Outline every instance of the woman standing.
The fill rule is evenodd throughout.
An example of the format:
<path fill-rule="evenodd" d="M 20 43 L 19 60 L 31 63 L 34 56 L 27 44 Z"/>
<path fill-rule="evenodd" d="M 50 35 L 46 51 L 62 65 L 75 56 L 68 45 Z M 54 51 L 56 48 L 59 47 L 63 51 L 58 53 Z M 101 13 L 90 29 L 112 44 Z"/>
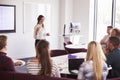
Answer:
<path fill-rule="evenodd" d="M 37 24 L 34 29 L 34 33 L 35 43 L 35 47 L 40 40 L 45 40 L 47 35 L 48 37 L 49 35 L 49 33 L 46 33 L 46 31 L 44 25 L 44 16 L 43 15 L 39 15 L 37 19 L 38 23 L 37 21 Z"/>
<path fill-rule="evenodd" d="M 78 76 L 78 80 L 106 80 L 106 75 L 107 77 L 108 71 L 107 64 L 105 62 L 106 58 L 103 52 L 100 44 L 94 41 L 93 41 L 88 44 L 88 48 L 87 53 L 86 62 L 84 62 L 81 66 L 79 70 Z"/>

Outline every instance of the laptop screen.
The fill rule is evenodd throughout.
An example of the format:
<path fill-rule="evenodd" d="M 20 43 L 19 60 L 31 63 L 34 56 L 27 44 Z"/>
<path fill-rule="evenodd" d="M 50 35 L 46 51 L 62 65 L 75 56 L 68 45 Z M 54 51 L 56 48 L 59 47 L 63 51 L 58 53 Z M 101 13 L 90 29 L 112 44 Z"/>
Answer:
<path fill-rule="evenodd" d="M 79 58 L 81 59 L 77 58 L 79 59 L 69 59 L 68 61 L 68 65 L 69 71 L 74 70 L 79 70 L 80 65 L 84 62 L 84 58 Z"/>

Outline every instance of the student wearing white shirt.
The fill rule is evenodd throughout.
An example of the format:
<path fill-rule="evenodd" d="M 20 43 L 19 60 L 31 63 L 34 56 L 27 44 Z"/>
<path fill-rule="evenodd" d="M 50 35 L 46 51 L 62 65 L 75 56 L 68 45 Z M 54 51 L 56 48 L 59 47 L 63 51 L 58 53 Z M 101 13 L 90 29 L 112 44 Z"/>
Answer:
<path fill-rule="evenodd" d="M 107 26 L 107 35 L 106 35 L 102 38 L 100 42 L 102 46 L 102 49 L 105 50 L 107 46 L 106 45 L 109 39 L 110 36 L 111 38 L 111 34 L 113 27 L 111 26 Z"/>
<path fill-rule="evenodd" d="M 101 41 L 100 40 L 101 45 L 106 45 L 106 44 L 108 40 L 111 35 L 111 34 L 113 27 L 111 26 L 107 26 L 107 35 L 105 35 Z"/>
<path fill-rule="evenodd" d="M 44 16 L 43 15 L 39 15 L 37 19 L 38 20 L 37 24 L 34 29 L 34 33 L 35 43 L 35 47 L 40 40 L 45 40 L 47 35 L 48 37 L 49 35 L 49 33 L 46 33 L 46 31 L 44 25 Z"/>

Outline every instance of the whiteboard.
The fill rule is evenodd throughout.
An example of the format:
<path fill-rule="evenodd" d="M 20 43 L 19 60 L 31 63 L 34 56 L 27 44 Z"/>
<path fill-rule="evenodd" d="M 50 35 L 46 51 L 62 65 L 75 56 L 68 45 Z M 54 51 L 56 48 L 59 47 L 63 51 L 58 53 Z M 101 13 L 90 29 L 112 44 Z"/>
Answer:
<path fill-rule="evenodd" d="M 0 5 L 0 32 L 7 31 L 15 31 L 15 6 L 9 5 Z"/>

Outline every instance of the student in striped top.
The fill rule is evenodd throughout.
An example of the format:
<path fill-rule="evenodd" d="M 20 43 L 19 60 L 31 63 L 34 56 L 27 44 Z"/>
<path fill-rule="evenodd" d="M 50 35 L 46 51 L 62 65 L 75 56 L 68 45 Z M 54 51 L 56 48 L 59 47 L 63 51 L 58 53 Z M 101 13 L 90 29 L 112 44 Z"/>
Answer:
<path fill-rule="evenodd" d="M 45 40 L 40 40 L 37 45 L 36 47 L 37 57 L 34 59 L 28 60 L 27 65 L 28 73 L 30 73 L 34 75 L 47 76 L 56 77 L 60 77 L 60 75 L 59 71 L 57 67 L 53 62 L 50 57 L 49 42 L 48 42 Z"/>

